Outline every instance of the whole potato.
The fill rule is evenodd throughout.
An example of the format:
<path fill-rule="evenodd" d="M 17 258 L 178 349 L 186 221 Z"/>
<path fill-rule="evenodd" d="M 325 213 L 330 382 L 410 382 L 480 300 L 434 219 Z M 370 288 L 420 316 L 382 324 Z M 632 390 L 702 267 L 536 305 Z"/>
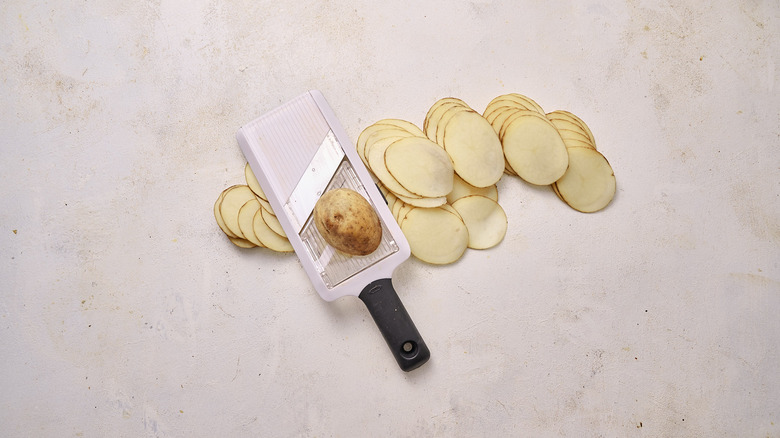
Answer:
<path fill-rule="evenodd" d="M 367 255 L 376 250 L 381 241 L 382 229 L 379 217 L 365 198 L 354 190 L 343 188 L 339 188 L 325 193 L 318 201 L 314 209 L 314 220 L 316 227 L 327 243 L 339 251 L 351 255 Z"/>

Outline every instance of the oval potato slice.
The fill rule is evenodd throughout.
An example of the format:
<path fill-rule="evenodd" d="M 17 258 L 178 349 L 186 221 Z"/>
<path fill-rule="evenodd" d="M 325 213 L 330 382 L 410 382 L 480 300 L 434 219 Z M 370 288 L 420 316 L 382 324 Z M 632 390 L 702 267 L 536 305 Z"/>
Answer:
<path fill-rule="evenodd" d="M 561 178 L 568 167 L 568 156 L 566 147 L 557 130 L 548 119 L 541 115 L 519 117 L 505 127 L 502 142 L 506 159 L 509 164 L 519 177 L 532 184 L 539 185 L 549 185 Z"/>
<path fill-rule="evenodd" d="M 268 248 L 274 251 L 281 252 L 292 252 L 294 250 L 288 239 L 274 232 L 263 219 L 262 213 L 262 209 L 255 213 L 253 220 L 253 230 L 258 239 Z"/>
<path fill-rule="evenodd" d="M 494 200 L 481 195 L 470 195 L 459 199 L 452 204 L 453 208 L 458 211 L 468 231 L 469 239 L 468 247 L 474 249 L 486 249 L 495 246 L 503 240 L 507 230 L 507 217 L 502 207 Z"/>
<path fill-rule="evenodd" d="M 554 185 L 554 189 L 561 199 L 577 211 L 588 213 L 599 211 L 607 206 L 612 200 L 616 191 L 616 182 L 613 170 L 604 156 L 594 149 L 582 147 L 568 149 L 569 159 L 569 166 L 565 174 Z"/>
<path fill-rule="evenodd" d="M 480 188 L 475 187 L 469 184 L 457 175 L 454 175 L 453 180 L 453 188 L 447 196 L 447 201 L 450 205 L 457 200 L 466 196 L 475 195 L 482 195 L 494 200 L 494 201 L 498 201 L 498 193 L 496 185 Z"/>
<path fill-rule="evenodd" d="M 235 245 L 241 248 L 246 249 L 254 248 L 257 246 L 256 245 L 246 239 L 229 237 L 229 240 Z"/>
<path fill-rule="evenodd" d="M 369 167 L 377 178 L 381 181 L 386 188 L 397 196 L 403 196 L 409 198 L 420 198 L 420 196 L 410 192 L 403 187 L 387 169 L 385 163 L 385 152 L 389 146 L 400 139 L 393 137 L 388 137 L 376 141 L 370 150 L 367 156 L 369 163 Z"/>
<path fill-rule="evenodd" d="M 573 122 L 581 127 L 590 139 L 595 148 L 596 142 L 595 137 L 590 129 L 586 123 L 580 118 L 574 114 L 568 111 L 562 110 L 556 110 L 547 114 L 548 118 L 552 117 L 565 119 Z"/>
<path fill-rule="evenodd" d="M 435 137 L 434 142 L 439 145 L 443 145 L 443 136 L 447 125 L 452 118 L 457 114 L 464 111 L 469 111 L 474 112 L 471 108 L 463 106 L 453 106 L 443 113 L 436 126 L 432 131 Z"/>
<path fill-rule="evenodd" d="M 262 247 L 264 246 L 254 233 L 253 226 L 253 219 L 256 212 L 262 209 L 261 205 L 258 199 L 256 198 L 248 201 L 240 208 L 238 215 L 238 223 L 244 238 L 253 244 Z"/>
<path fill-rule="evenodd" d="M 220 229 L 230 238 L 238 238 L 226 225 L 221 215 L 220 210 L 220 206 L 226 192 L 236 186 L 231 186 L 221 192 L 219 196 L 214 205 L 214 213 L 215 219 Z"/>
<path fill-rule="evenodd" d="M 400 224 L 402 230 L 408 241 L 411 248 L 412 255 L 424 262 L 437 265 L 453 263 L 459 259 L 468 247 L 469 234 L 464 223 L 458 216 L 443 208 L 415 208 L 406 213 Z"/>
<path fill-rule="evenodd" d="M 401 119 L 387 118 L 378 121 L 377 124 L 393 125 L 405 130 L 415 135 L 416 136 L 425 137 L 425 133 L 418 126 L 411 122 Z"/>
<path fill-rule="evenodd" d="M 454 172 L 451 160 L 447 152 L 427 138 L 419 137 L 410 137 L 395 142 L 388 147 L 385 152 L 385 164 L 388 171 L 406 190 L 419 196 L 432 198 L 445 196 L 453 189 L 453 176 Z"/>
<path fill-rule="evenodd" d="M 261 208 L 262 214 L 263 219 L 269 227 L 275 232 L 283 237 L 287 238 L 287 236 L 280 223 L 277 217 L 270 211 L 264 208 Z"/>
<path fill-rule="evenodd" d="M 236 185 L 226 191 L 223 199 L 219 207 L 221 216 L 224 221 L 226 226 L 236 237 L 246 239 L 240 229 L 238 221 L 238 214 L 241 207 L 248 201 L 252 199 L 256 199 L 255 193 L 246 185 Z"/>
<path fill-rule="evenodd" d="M 246 163 L 244 171 L 245 175 L 245 179 L 248 186 L 258 197 L 263 199 L 263 200 L 267 201 L 267 196 L 266 196 L 250 166 L 249 163 Z"/>
<path fill-rule="evenodd" d="M 443 140 L 443 146 L 452 159 L 454 169 L 463 180 L 476 187 L 486 187 L 497 183 L 503 174 L 504 170 L 504 158 L 501 143 L 491 125 L 480 114 L 473 111 L 463 111 L 454 115 L 446 125 Z"/>

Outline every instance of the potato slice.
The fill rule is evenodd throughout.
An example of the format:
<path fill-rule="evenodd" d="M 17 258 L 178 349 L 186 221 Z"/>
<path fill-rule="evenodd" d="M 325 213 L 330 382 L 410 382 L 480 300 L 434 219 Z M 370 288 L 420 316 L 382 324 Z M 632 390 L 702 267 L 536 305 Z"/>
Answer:
<path fill-rule="evenodd" d="M 263 207 L 262 209 L 262 215 L 263 219 L 269 227 L 275 232 L 283 237 L 287 237 L 287 236 L 281 224 L 276 216 L 269 210 Z"/>
<path fill-rule="evenodd" d="M 554 183 L 554 189 L 561 199 L 577 211 L 588 213 L 599 211 L 608 205 L 614 197 L 616 190 L 616 182 L 613 170 L 604 156 L 594 149 L 582 147 L 568 148 L 569 160 L 569 166 L 564 176 Z"/>
<path fill-rule="evenodd" d="M 410 133 L 414 134 L 415 136 L 424 137 L 426 136 L 424 132 L 418 126 L 411 122 L 400 119 L 388 118 L 375 122 L 378 124 L 393 125 L 405 130 Z"/>
<path fill-rule="evenodd" d="M 452 159 L 454 169 L 463 180 L 476 187 L 487 187 L 497 183 L 504 171 L 504 160 L 501 143 L 491 125 L 480 114 L 473 111 L 463 111 L 454 115 L 446 125 L 444 129 L 443 146 Z"/>
<path fill-rule="evenodd" d="M 229 237 L 229 240 L 235 245 L 241 248 L 246 249 L 254 248 L 257 246 L 256 245 L 246 239 Z"/>
<path fill-rule="evenodd" d="M 245 239 L 257 246 L 263 247 L 264 246 L 254 233 L 253 226 L 253 219 L 258 210 L 262 209 L 259 199 L 255 198 L 248 201 L 239 209 L 238 218 L 238 225 Z"/>
<path fill-rule="evenodd" d="M 450 98 L 443 98 L 436 102 L 429 110 L 426 115 L 423 127 L 423 130 L 428 138 L 435 141 L 435 130 L 442 115 L 451 108 L 456 107 L 468 107 L 468 105 L 460 99 L 448 97 Z"/>
<path fill-rule="evenodd" d="M 409 137 L 414 137 L 414 135 L 396 126 L 384 125 L 385 128 L 376 131 L 367 137 L 365 140 L 362 150 L 358 150 L 358 154 L 365 157 L 367 166 L 370 170 L 370 162 L 367 160 L 370 154 L 370 150 L 374 144 L 381 140 L 389 138 L 399 139 Z"/>
<path fill-rule="evenodd" d="M 522 103 L 527 107 L 536 111 L 541 114 L 545 114 L 545 113 L 541 106 L 537 102 L 530 98 L 524 95 L 516 93 L 510 93 L 504 97 L 510 99 L 516 99 L 516 101 Z"/>
<path fill-rule="evenodd" d="M 230 238 L 238 238 L 226 225 L 224 221 L 220 212 L 220 206 L 224 198 L 226 192 L 230 190 L 236 186 L 231 186 L 221 192 L 219 196 L 214 205 L 214 213 L 215 219 L 220 229 Z"/>
<path fill-rule="evenodd" d="M 241 207 L 248 201 L 252 199 L 256 199 L 256 195 L 252 191 L 247 185 L 236 185 L 226 191 L 223 199 L 219 206 L 220 214 L 226 226 L 236 237 L 246 239 L 240 229 L 238 222 L 238 214 Z"/>
<path fill-rule="evenodd" d="M 455 115 L 461 112 L 466 111 L 474 112 L 470 107 L 460 106 L 454 106 L 450 108 L 441 115 L 441 117 L 437 123 L 435 128 L 432 128 L 432 132 L 435 137 L 434 141 L 439 145 L 443 145 L 443 138 L 445 131 L 446 126 Z"/>
<path fill-rule="evenodd" d="M 536 116 L 522 116 L 507 124 L 503 129 L 502 143 L 506 160 L 519 177 L 532 184 L 541 185 L 548 185 L 558 180 L 566 171 L 568 164 L 568 154 L 564 143 L 557 130 L 547 118 L 537 113 L 529 111 L 525 113 Z"/>
<path fill-rule="evenodd" d="M 408 191 L 422 197 L 429 197 L 433 198 L 445 196 L 453 189 L 453 177 L 454 171 L 449 155 L 440 147 L 425 137 L 410 137 L 392 143 L 385 151 L 385 165 L 389 173 Z"/>
<path fill-rule="evenodd" d="M 473 195 L 480 195 L 485 196 L 498 202 L 498 193 L 496 185 L 480 188 L 475 187 L 469 184 L 457 175 L 454 175 L 453 180 L 453 188 L 447 196 L 446 198 L 448 203 L 450 204 L 463 197 Z"/>
<path fill-rule="evenodd" d="M 244 171 L 245 175 L 245 179 L 248 187 L 254 192 L 256 196 L 266 201 L 268 199 L 260 185 L 258 181 L 249 164 L 250 163 L 246 163 Z"/>
<path fill-rule="evenodd" d="M 580 118 L 574 114 L 568 111 L 562 110 L 557 110 L 549 113 L 547 115 L 548 118 L 556 118 L 568 120 L 580 126 L 585 134 L 589 137 L 593 146 L 596 147 L 596 141 L 594 136 L 587 124 Z"/>
<path fill-rule="evenodd" d="M 408 198 L 398 195 L 398 199 L 399 199 L 404 203 L 416 207 L 427 208 L 431 208 L 441 206 L 447 202 L 446 196 L 436 197 L 410 198 Z"/>
<path fill-rule="evenodd" d="M 395 194 L 409 198 L 420 198 L 420 196 L 410 192 L 401 185 L 390 173 L 387 169 L 385 163 L 385 152 L 389 146 L 400 139 L 393 137 L 388 137 L 376 141 L 371 147 L 367 156 L 369 163 L 369 167 L 377 178 L 382 182 L 387 189 Z"/>
<path fill-rule="evenodd" d="M 512 117 L 516 114 L 521 111 L 531 111 L 515 108 L 508 108 L 502 111 L 501 111 L 494 116 L 490 122 L 494 130 L 499 137 L 502 131 L 502 128 L 507 120 Z"/>
<path fill-rule="evenodd" d="M 506 234 L 507 228 L 507 217 L 502 207 L 494 200 L 481 195 L 470 195 L 459 199 L 452 203 L 452 207 L 457 210 L 466 226 L 468 231 L 469 239 L 468 247 L 474 249 L 486 249 L 494 246 L 501 242 Z"/>
<path fill-rule="evenodd" d="M 274 232 L 263 219 L 262 209 L 256 212 L 253 218 L 253 230 L 260 242 L 268 248 L 274 251 L 281 252 L 292 252 L 294 250 L 288 239 Z"/>
<path fill-rule="evenodd" d="M 468 247 L 469 234 L 464 223 L 460 217 L 441 207 L 435 208 L 416 208 L 409 211 L 401 222 L 401 228 L 408 241 L 411 248 L 412 255 L 424 262 L 437 265 L 453 263 L 459 259 Z"/>

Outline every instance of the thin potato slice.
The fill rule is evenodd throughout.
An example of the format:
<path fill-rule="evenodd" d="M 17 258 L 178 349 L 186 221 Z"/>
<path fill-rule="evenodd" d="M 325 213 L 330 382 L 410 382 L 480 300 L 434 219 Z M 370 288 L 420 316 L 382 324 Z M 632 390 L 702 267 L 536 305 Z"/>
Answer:
<path fill-rule="evenodd" d="M 567 150 L 563 141 L 557 130 L 548 119 L 541 115 L 537 117 L 519 117 L 505 127 L 502 142 L 506 159 L 511 167 L 523 180 L 536 185 L 548 185 L 558 180 L 566 171 L 568 164 L 568 157 Z"/>
<path fill-rule="evenodd" d="M 245 239 L 257 246 L 263 247 L 264 246 L 254 233 L 253 226 L 253 219 L 258 210 L 262 209 L 261 205 L 258 199 L 256 198 L 248 201 L 239 209 L 238 220 L 239 227 Z"/>
<path fill-rule="evenodd" d="M 246 239 L 240 229 L 238 222 L 238 214 L 241 207 L 248 201 L 252 199 L 256 199 L 256 195 L 252 191 L 247 185 L 236 185 L 225 192 L 224 197 L 219 207 L 221 216 L 224 221 L 226 226 L 236 237 Z"/>
<path fill-rule="evenodd" d="M 436 197 L 410 198 L 408 198 L 398 195 L 398 199 L 399 199 L 404 203 L 416 207 L 427 208 L 431 208 L 441 206 L 447 202 L 446 196 Z"/>
<path fill-rule="evenodd" d="M 545 114 L 545 113 L 541 106 L 537 102 L 530 98 L 524 95 L 516 93 L 510 93 L 507 97 L 511 99 L 513 98 L 518 100 L 518 102 L 522 102 L 526 106 L 536 111 L 541 114 Z"/>
<path fill-rule="evenodd" d="M 275 232 L 283 237 L 287 237 L 287 236 L 281 224 L 276 216 L 270 211 L 264 208 L 261 208 L 262 212 L 262 218 L 271 229 Z"/>
<path fill-rule="evenodd" d="M 486 187 L 497 183 L 504 171 L 504 160 L 501 143 L 491 125 L 478 113 L 471 111 L 463 111 L 456 114 L 446 125 L 443 140 L 443 146 L 452 159 L 454 169 L 463 180 L 476 187 Z"/>
<path fill-rule="evenodd" d="M 240 248 L 247 249 L 258 247 L 256 245 L 246 239 L 229 237 L 229 240 L 235 245 Z"/>
<path fill-rule="evenodd" d="M 403 221 L 404 221 L 408 213 L 413 210 L 419 208 L 408 204 L 404 204 L 397 212 L 395 217 L 398 224 L 401 225 Z"/>
<path fill-rule="evenodd" d="M 497 186 L 495 185 L 482 188 L 475 187 L 469 184 L 457 175 L 454 175 L 453 182 L 453 188 L 447 196 L 447 201 L 450 205 L 457 200 L 466 196 L 475 195 L 482 195 L 494 200 L 494 201 L 498 201 L 498 195 Z"/>
<path fill-rule="evenodd" d="M 493 125 L 496 118 L 500 117 L 505 112 L 504 118 L 518 110 L 529 110 L 526 108 L 518 106 L 504 105 L 502 106 L 497 106 L 491 110 L 489 109 L 484 113 L 484 117 Z"/>
<path fill-rule="evenodd" d="M 581 147 L 568 149 L 569 159 L 569 167 L 565 174 L 554 185 L 554 189 L 561 199 L 574 209 L 582 212 L 589 213 L 599 211 L 608 205 L 614 197 L 616 190 L 616 182 L 613 170 L 604 156 L 594 149 Z"/>
<path fill-rule="evenodd" d="M 499 137 L 502 132 L 502 128 L 507 120 L 512 117 L 516 115 L 518 112 L 523 111 L 532 112 L 529 110 L 525 110 L 514 108 L 509 108 L 500 112 L 490 121 L 491 125 L 496 133 Z"/>
<path fill-rule="evenodd" d="M 238 238 L 226 225 L 221 215 L 220 210 L 220 206 L 224 198 L 225 193 L 230 190 L 236 186 L 231 186 L 223 191 L 219 196 L 214 205 L 214 213 L 215 219 L 220 229 L 230 238 Z"/>
<path fill-rule="evenodd" d="M 366 160 L 366 165 L 370 168 L 370 162 L 367 160 L 370 154 L 370 150 L 377 141 L 389 138 L 399 139 L 409 137 L 414 137 L 414 135 L 405 130 L 402 129 L 395 126 L 383 125 L 387 127 L 376 131 L 366 138 L 362 150 L 358 150 L 358 154 L 364 156 Z"/>
<path fill-rule="evenodd" d="M 385 166 L 385 152 L 392 144 L 400 139 L 393 137 L 389 137 L 378 140 L 372 145 L 368 155 L 369 167 L 373 172 L 376 177 L 380 180 L 387 189 L 395 194 L 409 198 L 420 198 L 420 196 L 410 192 L 403 187 L 390 173 Z"/>
<path fill-rule="evenodd" d="M 418 126 L 411 122 L 400 119 L 388 118 L 375 122 L 378 124 L 393 125 L 405 130 L 417 136 L 425 137 L 425 133 Z"/>
<path fill-rule="evenodd" d="M 445 196 L 452 190 L 454 170 L 449 155 L 440 147 L 428 139 L 420 137 L 412 137 L 399 140 L 388 147 L 385 152 L 385 164 L 388 171 L 402 186 L 410 192 L 423 197 L 438 197 Z"/>
<path fill-rule="evenodd" d="M 453 208 L 458 211 L 468 231 L 469 239 L 468 247 L 474 249 L 486 249 L 495 246 L 503 240 L 507 230 L 507 217 L 502 207 L 495 201 L 487 197 L 479 195 L 471 195 L 459 199 L 452 204 Z"/>
<path fill-rule="evenodd" d="M 596 142 L 595 137 L 586 123 L 580 118 L 574 114 L 568 111 L 562 110 L 557 110 L 547 114 L 548 118 L 560 118 L 568 120 L 580 126 L 590 139 L 595 148 Z"/>
<path fill-rule="evenodd" d="M 258 210 L 253 217 L 253 230 L 258 239 L 268 248 L 274 251 L 281 252 L 290 252 L 294 251 L 293 248 L 288 239 L 274 232 L 263 219 L 262 210 Z"/>
<path fill-rule="evenodd" d="M 457 261 L 463 254 L 468 246 L 469 234 L 464 223 L 458 216 L 443 208 L 417 208 L 408 212 L 401 222 L 401 227 L 410 245 L 412 254 L 422 261 L 432 264 L 448 264 Z"/>
<path fill-rule="evenodd" d="M 249 188 L 260 198 L 267 201 L 267 196 L 266 196 L 250 166 L 249 163 L 246 163 L 244 172 L 246 182 Z"/>
<path fill-rule="evenodd" d="M 443 137 L 445 132 L 446 126 L 453 117 L 457 114 L 461 112 L 467 111 L 474 112 L 471 108 L 463 106 L 455 106 L 450 108 L 445 112 L 444 112 L 436 125 L 436 127 L 432 129 L 432 131 L 435 137 L 434 141 L 439 145 L 443 145 Z"/>
<path fill-rule="evenodd" d="M 483 113 L 486 119 L 489 119 L 489 117 L 494 117 L 502 108 L 506 109 L 535 111 L 535 109 L 515 100 L 504 100 L 500 99 L 493 101 L 488 105 Z"/>
<path fill-rule="evenodd" d="M 424 121 L 423 130 L 428 138 L 435 141 L 435 131 L 431 132 L 436 126 L 442 114 L 452 107 L 469 107 L 466 103 L 460 99 L 448 97 L 450 98 L 443 98 L 433 104 L 427 113 Z"/>
<path fill-rule="evenodd" d="M 275 214 L 269 201 L 260 197 L 256 197 L 256 198 L 264 209 L 265 209 L 272 214 L 275 215 Z"/>

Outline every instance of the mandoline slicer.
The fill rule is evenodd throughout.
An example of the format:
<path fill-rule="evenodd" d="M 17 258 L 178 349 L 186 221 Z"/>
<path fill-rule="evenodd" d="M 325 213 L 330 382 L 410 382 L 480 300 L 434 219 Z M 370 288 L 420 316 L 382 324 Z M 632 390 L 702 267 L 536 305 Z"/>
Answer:
<path fill-rule="evenodd" d="M 394 270 L 410 256 L 410 247 L 374 182 L 330 107 L 319 91 L 309 91 L 241 127 L 237 133 L 237 141 L 268 199 L 303 267 L 319 295 L 328 302 L 346 295 L 357 296 L 364 302 L 402 370 L 410 371 L 425 363 L 430 357 L 429 351 L 393 287 L 391 277 Z M 321 194 L 335 188 L 349 188 L 363 195 L 376 211 L 382 224 L 382 240 L 377 250 L 366 256 L 349 256 L 337 251 L 326 243 L 314 225 L 312 212 Z"/>

